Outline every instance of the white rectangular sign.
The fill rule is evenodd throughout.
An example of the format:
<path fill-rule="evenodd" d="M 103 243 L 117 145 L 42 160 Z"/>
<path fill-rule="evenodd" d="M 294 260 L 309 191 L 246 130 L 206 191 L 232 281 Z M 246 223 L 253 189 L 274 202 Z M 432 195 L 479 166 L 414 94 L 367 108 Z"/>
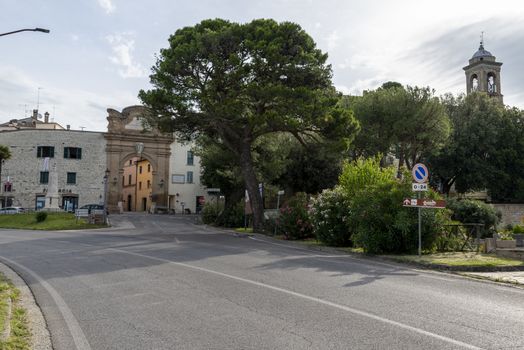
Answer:
<path fill-rule="evenodd" d="M 415 191 L 428 191 L 428 185 L 425 183 L 412 183 L 412 190 Z"/>

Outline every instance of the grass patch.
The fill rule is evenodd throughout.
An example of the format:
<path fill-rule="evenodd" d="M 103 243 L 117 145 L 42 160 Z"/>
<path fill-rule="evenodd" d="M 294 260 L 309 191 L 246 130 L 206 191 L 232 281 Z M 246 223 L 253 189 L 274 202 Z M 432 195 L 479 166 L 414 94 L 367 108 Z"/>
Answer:
<path fill-rule="evenodd" d="M 35 213 L 25 213 L 21 214 L 12 214 L 0 215 L 0 228 L 15 229 L 47 230 L 59 230 L 82 229 L 89 229 L 105 227 L 107 225 L 96 225 L 87 223 L 84 219 L 79 219 L 78 223 L 73 213 L 49 213 L 45 221 L 37 222 Z"/>
<path fill-rule="evenodd" d="M 253 233 L 253 229 L 249 227 L 248 228 L 244 228 L 242 227 L 240 228 L 234 228 L 235 232 L 242 233 Z"/>
<path fill-rule="evenodd" d="M 386 257 L 401 262 L 411 262 L 429 265 L 441 265 L 453 267 L 493 267 L 524 266 L 524 261 L 502 257 L 492 254 L 487 254 L 468 252 L 452 252 L 450 253 L 442 253 L 423 255 L 420 257 L 416 255 L 387 255 Z"/>
<path fill-rule="evenodd" d="M 31 334 L 28 327 L 28 323 L 26 311 L 18 305 L 20 292 L 14 286 L 6 277 L 0 274 L 0 319 L 1 335 L 5 330 L 5 326 L 9 321 L 11 330 L 8 338 L 4 340 L 0 338 L 0 349 L 5 350 L 30 350 L 30 340 Z M 12 306 L 11 320 L 7 320 L 9 311 L 8 302 L 9 298 Z"/>

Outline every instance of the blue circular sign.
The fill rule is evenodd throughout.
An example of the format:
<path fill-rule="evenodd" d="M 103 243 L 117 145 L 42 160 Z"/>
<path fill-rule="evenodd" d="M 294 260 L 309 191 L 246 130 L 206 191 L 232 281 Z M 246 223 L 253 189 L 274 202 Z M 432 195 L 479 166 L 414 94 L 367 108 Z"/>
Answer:
<path fill-rule="evenodd" d="M 426 183 L 429 176 L 429 172 L 426 166 L 422 163 L 418 163 L 413 166 L 412 173 L 413 179 L 418 183 Z"/>

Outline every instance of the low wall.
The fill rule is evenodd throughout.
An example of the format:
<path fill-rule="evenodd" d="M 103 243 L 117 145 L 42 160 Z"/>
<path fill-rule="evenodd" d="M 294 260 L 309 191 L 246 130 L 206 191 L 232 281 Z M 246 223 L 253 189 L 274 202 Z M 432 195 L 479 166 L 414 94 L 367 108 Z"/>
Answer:
<path fill-rule="evenodd" d="M 524 224 L 524 204 L 493 204 L 496 210 L 500 211 L 502 213 L 502 217 L 501 222 L 498 227 L 502 228 L 509 224 L 513 225 L 520 224 L 520 225 Z"/>

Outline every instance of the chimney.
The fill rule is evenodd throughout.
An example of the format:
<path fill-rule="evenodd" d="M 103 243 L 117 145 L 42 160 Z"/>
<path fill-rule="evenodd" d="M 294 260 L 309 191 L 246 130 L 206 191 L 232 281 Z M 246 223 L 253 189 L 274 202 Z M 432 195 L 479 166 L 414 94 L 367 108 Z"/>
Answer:
<path fill-rule="evenodd" d="M 46 124 L 49 123 L 49 112 L 46 112 L 44 115 L 44 121 Z"/>
<path fill-rule="evenodd" d="M 32 119 L 37 120 L 38 116 L 38 109 L 33 109 L 33 112 Z"/>
<path fill-rule="evenodd" d="M 69 130 L 70 130 L 70 125 L 66 125 L 66 129 Z"/>

